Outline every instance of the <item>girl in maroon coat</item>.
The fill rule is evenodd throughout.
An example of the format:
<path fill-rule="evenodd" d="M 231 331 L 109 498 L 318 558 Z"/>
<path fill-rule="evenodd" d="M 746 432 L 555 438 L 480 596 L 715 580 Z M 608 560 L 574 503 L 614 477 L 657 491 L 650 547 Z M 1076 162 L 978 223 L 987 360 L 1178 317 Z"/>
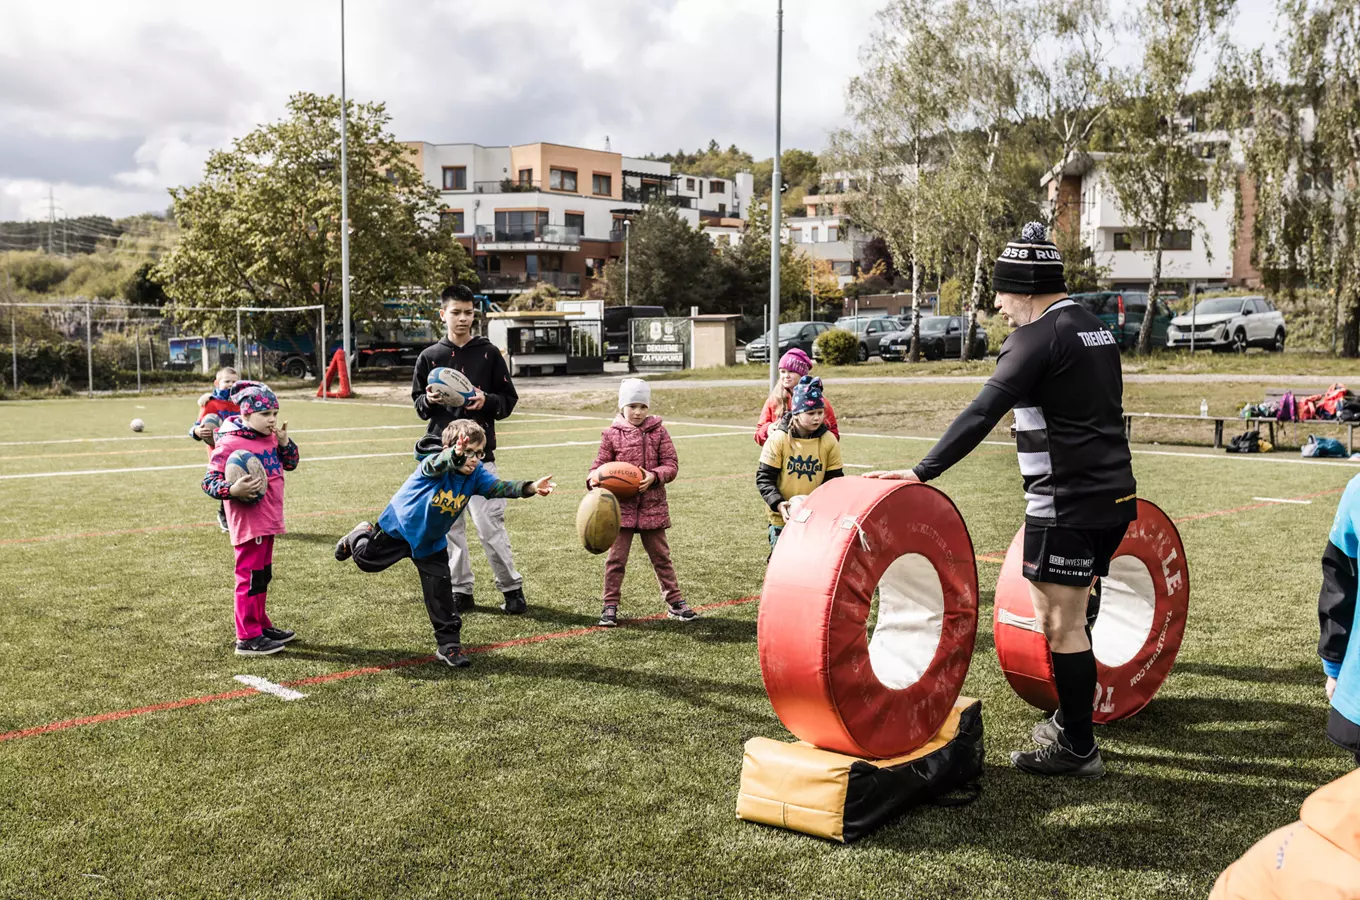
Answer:
<path fill-rule="evenodd" d="M 602 615 L 598 625 L 609 627 L 616 626 L 621 588 L 634 534 L 639 535 L 657 575 L 670 618 L 685 621 L 692 620 L 698 614 L 683 601 L 671 560 L 665 531 L 670 525 L 665 485 L 678 475 L 678 460 L 672 441 L 659 416 L 649 415 L 650 386 L 640 379 L 625 379 L 620 386 L 618 403 L 620 411 L 611 426 L 602 433 L 601 445 L 587 479 L 590 487 L 598 487 L 597 470 L 607 462 L 622 461 L 638 466 L 645 475 L 637 497 L 619 500 L 621 528 L 606 560 Z"/>

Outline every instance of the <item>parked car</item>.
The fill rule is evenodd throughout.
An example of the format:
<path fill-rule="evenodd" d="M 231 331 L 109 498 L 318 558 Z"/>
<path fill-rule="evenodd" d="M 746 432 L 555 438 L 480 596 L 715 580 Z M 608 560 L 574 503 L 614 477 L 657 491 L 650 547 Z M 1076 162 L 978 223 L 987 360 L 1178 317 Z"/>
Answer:
<path fill-rule="evenodd" d="M 778 358 L 790 349 L 797 347 L 811 356 L 817 336 L 831 328 L 831 323 L 802 321 L 802 322 L 781 323 L 778 332 Z M 754 339 L 746 345 L 746 362 L 765 362 L 769 361 L 768 344 L 768 335 Z"/>
<path fill-rule="evenodd" d="M 920 319 L 920 348 L 922 356 L 929 360 L 960 357 L 967 319 L 961 316 L 931 316 Z M 910 350 L 911 330 L 907 330 L 887 335 L 880 344 L 880 354 L 884 360 L 905 360 Z M 976 359 L 985 358 L 990 348 L 984 329 L 978 327 L 975 332 L 974 341 L 970 357 Z"/>
<path fill-rule="evenodd" d="M 1171 321 L 1166 338 L 1167 348 L 1191 347 L 1192 325 L 1195 348 L 1210 348 L 1217 352 L 1244 352 L 1249 346 L 1259 346 L 1273 352 L 1283 352 L 1286 338 L 1286 324 L 1283 316 L 1268 299 L 1260 296 L 1220 297 L 1201 301 L 1192 312 L 1177 316 Z"/>
<path fill-rule="evenodd" d="M 866 361 L 871 355 L 879 353 L 880 344 L 885 336 L 900 330 L 900 322 L 893 316 L 845 316 L 836 320 L 833 327 L 853 332 L 859 339 L 859 361 Z"/>
<path fill-rule="evenodd" d="M 1148 308 L 1148 296 L 1146 292 L 1128 291 L 1097 291 L 1071 295 L 1071 299 L 1082 304 L 1100 319 L 1111 332 L 1121 350 L 1128 350 L 1136 348 L 1140 331 Z M 1158 346 L 1165 342 L 1173 314 L 1165 298 L 1159 297 L 1154 304 L 1154 316 L 1151 339 L 1153 345 Z"/>

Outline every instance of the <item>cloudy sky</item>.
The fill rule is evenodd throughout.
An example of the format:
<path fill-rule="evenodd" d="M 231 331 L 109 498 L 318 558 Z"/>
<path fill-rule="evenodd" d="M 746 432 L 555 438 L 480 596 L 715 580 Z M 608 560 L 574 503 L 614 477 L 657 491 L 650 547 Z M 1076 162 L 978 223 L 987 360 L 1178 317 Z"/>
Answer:
<path fill-rule="evenodd" d="M 633 155 L 706 145 L 710 137 L 768 157 L 773 145 L 774 0 L 347 0 L 346 67 L 351 99 L 386 101 L 399 139 L 492 144 L 544 141 L 602 148 L 607 135 L 614 150 Z M 47 218 L 50 188 L 60 215 L 99 214 L 118 216 L 167 207 L 166 187 L 196 181 L 208 151 L 281 114 L 288 96 L 296 91 L 339 92 L 339 0 L 233 0 L 229 3 L 184 3 L 154 0 L 16 2 L 7 2 L 0 37 L 0 220 Z M 859 71 L 859 52 L 883 0 L 785 0 L 784 145 L 818 150 L 842 119 L 845 82 Z M 1271 0 L 1241 0 L 1237 34 L 1258 41 L 1272 29 Z"/>

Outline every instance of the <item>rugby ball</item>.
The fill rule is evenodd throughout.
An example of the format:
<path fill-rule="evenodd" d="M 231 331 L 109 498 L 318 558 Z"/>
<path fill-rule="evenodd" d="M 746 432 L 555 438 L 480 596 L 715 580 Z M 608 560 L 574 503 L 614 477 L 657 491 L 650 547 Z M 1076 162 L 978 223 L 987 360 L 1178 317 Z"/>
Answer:
<path fill-rule="evenodd" d="M 444 398 L 446 405 L 456 408 L 460 407 L 475 396 L 475 389 L 471 382 L 461 371 L 448 367 L 435 367 L 429 374 L 426 383 Z"/>
<path fill-rule="evenodd" d="M 210 431 L 209 436 L 202 440 L 210 447 L 215 447 L 216 430 L 220 428 L 221 420 L 218 415 L 210 413 L 202 418 L 199 423 L 200 426 L 207 426 Z"/>
<path fill-rule="evenodd" d="M 144 428 L 144 422 L 140 418 L 136 418 L 131 421 L 130 426 L 134 432 L 142 432 Z"/>
<path fill-rule="evenodd" d="M 239 480 L 249 475 L 257 475 L 265 485 L 264 489 L 252 496 L 239 498 L 242 502 L 253 502 L 259 500 L 267 489 L 267 476 L 263 465 L 257 456 L 249 451 L 240 448 L 229 455 L 226 466 L 225 475 L 229 484 L 234 484 Z"/>
<path fill-rule="evenodd" d="M 615 461 L 600 466 L 596 474 L 598 486 L 609 491 L 622 500 L 635 497 L 639 492 L 641 484 L 645 476 L 640 468 L 627 462 Z"/>
<path fill-rule="evenodd" d="M 606 551 L 612 546 L 620 531 L 620 512 L 617 498 L 607 490 L 596 488 L 589 491 L 582 500 L 577 512 L 576 523 L 578 535 L 585 549 L 594 554 L 600 554 Z"/>

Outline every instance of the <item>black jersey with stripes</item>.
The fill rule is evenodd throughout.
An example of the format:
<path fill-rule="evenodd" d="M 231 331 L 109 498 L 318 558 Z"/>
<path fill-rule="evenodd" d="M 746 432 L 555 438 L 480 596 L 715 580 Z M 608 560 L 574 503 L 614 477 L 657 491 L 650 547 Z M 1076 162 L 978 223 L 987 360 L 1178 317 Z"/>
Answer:
<path fill-rule="evenodd" d="M 1014 407 L 1018 457 L 1027 503 L 1026 520 L 1036 525 L 1099 528 L 1127 523 L 1136 518 L 1135 485 L 1123 422 L 1120 352 L 1110 332 L 1096 316 L 1069 299 L 1051 305 L 1043 315 L 1012 333 L 1001 348 L 996 371 L 972 405 L 962 414 L 914 471 L 924 481 L 932 480 L 972 450 L 1010 409 Z"/>
<path fill-rule="evenodd" d="M 1069 298 L 1052 305 L 1042 316 L 1012 333 L 1002 346 L 995 373 L 988 383 L 1013 397 L 1018 458 L 1027 502 L 1026 520 L 1038 525 L 1097 527 L 1127 523 L 1136 518 L 1135 483 L 1123 420 L 1121 352 L 1103 321 Z"/>

